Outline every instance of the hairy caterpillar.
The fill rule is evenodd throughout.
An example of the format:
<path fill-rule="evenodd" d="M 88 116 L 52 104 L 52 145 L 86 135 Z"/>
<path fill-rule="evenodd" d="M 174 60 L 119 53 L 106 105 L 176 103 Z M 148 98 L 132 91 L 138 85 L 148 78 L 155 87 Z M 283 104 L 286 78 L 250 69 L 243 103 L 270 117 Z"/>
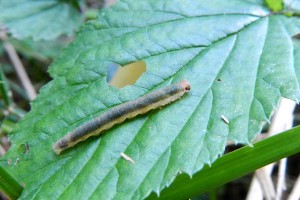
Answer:
<path fill-rule="evenodd" d="M 178 83 L 172 84 L 163 88 L 159 89 L 134 100 L 124 103 L 114 107 L 108 111 L 93 119 L 87 122 L 73 130 L 53 144 L 53 149 L 58 155 L 62 151 L 68 148 L 72 147 L 78 143 L 85 140 L 91 136 L 95 136 L 99 135 L 103 131 L 109 129 L 115 125 L 121 123 L 126 120 L 147 112 L 153 109 L 163 106 L 176 100 L 183 96 L 187 92 L 190 90 L 190 85 L 188 81 L 183 80 Z"/>

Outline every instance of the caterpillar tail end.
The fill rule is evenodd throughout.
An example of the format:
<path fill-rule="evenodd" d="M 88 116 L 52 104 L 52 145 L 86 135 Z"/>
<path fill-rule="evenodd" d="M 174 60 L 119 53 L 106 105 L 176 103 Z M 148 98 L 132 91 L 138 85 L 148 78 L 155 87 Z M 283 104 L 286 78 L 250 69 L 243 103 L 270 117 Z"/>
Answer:
<path fill-rule="evenodd" d="M 52 147 L 55 153 L 58 154 L 59 154 L 63 151 L 70 147 L 68 140 L 64 137 L 65 138 L 62 138 L 55 143 L 54 143 Z"/>
<path fill-rule="evenodd" d="M 52 147 L 53 151 L 58 155 L 60 154 L 63 149 L 62 150 L 59 146 L 59 142 L 57 142 L 53 144 Z"/>

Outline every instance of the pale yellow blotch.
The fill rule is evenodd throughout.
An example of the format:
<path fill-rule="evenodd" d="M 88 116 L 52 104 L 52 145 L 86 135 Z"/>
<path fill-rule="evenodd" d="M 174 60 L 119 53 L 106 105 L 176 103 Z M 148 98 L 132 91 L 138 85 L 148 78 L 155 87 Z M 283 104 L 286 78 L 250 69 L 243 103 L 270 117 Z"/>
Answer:
<path fill-rule="evenodd" d="M 116 87 L 120 88 L 124 87 L 128 85 L 133 85 L 138 79 L 146 70 L 146 63 L 142 61 L 136 61 L 138 62 L 131 63 L 122 67 L 123 66 L 119 66 L 119 67 L 114 75 L 110 81 L 109 84 Z"/>

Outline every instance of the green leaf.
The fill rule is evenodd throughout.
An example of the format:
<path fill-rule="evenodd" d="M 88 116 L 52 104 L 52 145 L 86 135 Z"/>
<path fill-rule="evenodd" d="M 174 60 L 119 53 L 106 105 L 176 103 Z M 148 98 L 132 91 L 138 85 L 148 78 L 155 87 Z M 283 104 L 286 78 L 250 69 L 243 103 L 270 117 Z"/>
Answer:
<path fill-rule="evenodd" d="M 17 38 L 22 39 L 29 37 L 35 40 L 50 40 L 55 38 L 63 34 L 72 35 L 74 31 L 78 28 L 81 23 L 83 18 L 79 11 L 75 9 L 72 5 L 60 1 L 54 0 L 43 1 L 27 0 L 12 0 L 8 1 L 2 0 L 0 3 L 0 19 L 9 29 L 13 36 Z"/>
<path fill-rule="evenodd" d="M 42 40 L 38 41 L 34 41 L 31 39 L 27 39 L 19 40 L 11 38 L 9 40 L 11 44 L 15 47 L 18 52 L 30 58 L 32 57 L 39 60 L 44 61 L 49 61 L 49 58 L 54 58 L 58 56 L 61 52 L 62 49 L 67 46 L 68 41 L 63 40 L 59 39 L 53 40 L 46 40 L 48 41 Z"/>
<path fill-rule="evenodd" d="M 286 5 L 284 5 L 286 9 L 286 15 L 298 16 L 299 18 L 300 14 L 300 3 L 299 1 L 289 0 L 285 0 L 284 3 Z"/>
<path fill-rule="evenodd" d="M 87 22 L 81 29 L 75 40 L 54 63 L 50 69 L 53 80 L 40 91 L 40 95 L 32 104 L 32 110 L 19 124 L 11 138 L 12 147 L 1 162 L 7 171 L 26 185 L 20 199 L 140 199 L 146 197 L 152 191 L 158 192 L 172 183 L 178 173 L 183 172 L 191 175 L 198 171 L 206 164 L 212 164 L 223 152 L 228 139 L 237 143 L 250 144 L 253 138 L 260 132 L 263 121 L 267 121 L 282 96 L 296 100 L 299 96 L 300 65 L 296 58 L 299 47 L 293 43 L 291 36 L 300 31 L 299 18 L 289 18 L 279 15 L 270 15 L 269 11 L 260 4 L 251 1 L 237 0 L 225 1 L 221 0 L 195 1 L 186 4 L 178 0 L 157 1 L 153 0 L 137 1 L 120 1 L 114 6 L 101 12 L 97 20 Z M 191 91 L 180 100 L 163 108 L 125 122 L 107 131 L 104 135 L 90 139 L 59 155 L 54 154 L 51 144 L 76 127 L 115 106 L 134 99 L 158 88 L 186 78 L 191 84 Z M 142 59 L 147 65 L 147 70 L 134 85 L 119 89 L 109 86 L 106 82 L 106 67 L 113 62 L 123 65 Z M 136 161 L 134 165 L 119 156 L 122 151 Z M 25 144 L 30 150 L 24 153 L 17 150 Z M 20 161 L 14 166 L 7 164 L 7 159 Z M 222 114 L 231 121 L 227 125 L 221 118 Z"/>

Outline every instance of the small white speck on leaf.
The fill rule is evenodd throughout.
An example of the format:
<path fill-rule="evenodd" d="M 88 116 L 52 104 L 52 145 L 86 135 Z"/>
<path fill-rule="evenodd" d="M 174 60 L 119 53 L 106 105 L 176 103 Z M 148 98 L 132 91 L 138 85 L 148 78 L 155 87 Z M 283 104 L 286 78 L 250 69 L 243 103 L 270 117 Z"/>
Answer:
<path fill-rule="evenodd" d="M 133 164 L 135 164 L 135 162 L 132 158 L 125 154 L 126 153 L 121 152 L 120 154 L 122 158 L 132 163 Z"/>
<path fill-rule="evenodd" d="M 227 124 L 229 124 L 229 120 L 223 115 L 221 115 L 222 120 Z"/>

